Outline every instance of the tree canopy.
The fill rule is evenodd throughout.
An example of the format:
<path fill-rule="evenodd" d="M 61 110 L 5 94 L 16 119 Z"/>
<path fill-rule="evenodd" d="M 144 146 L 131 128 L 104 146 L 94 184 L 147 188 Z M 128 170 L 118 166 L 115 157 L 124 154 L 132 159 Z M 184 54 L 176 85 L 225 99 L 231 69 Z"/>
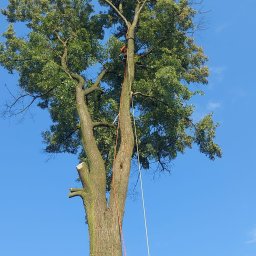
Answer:
<path fill-rule="evenodd" d="M 112 1 L 110 7 L 107 1 L 99 1 L 103 8 L 96 12 L 93 2 L 84 0 L 46 0 L 40 1 L 10 0 L 7 8 L 1 11 L 11 24 L 3 35 L 6 41 L 0 44 L 0 63 L 11 72 L 17 72 L 19 76 L 19 85 L 23 93 L 17 97 L 17 102 L 26 95 L 41 108 L 49 110 L 52 120 L 52 124 L 49 130 L 43 133 L 47 153 L 55 153 L 66 152 L 76 154 L 85 161 L 87 157 L 82 145 L 79 116 L 76 109 L 75 86 L 74 78 L 76 74 L 81 75 L 86 82 L 84 87 L 86 101 L 94 123 L 94 134 L 100 151 L 105 162 L 107 175 L 111 176 L 111 172 L 116 136 L 116 126 L 113 122 L 119 111 L 121 87 L 124 76 L 125 63 L 121 57 L 120 48 L 126 45 L 126 22 L 130 22 L 134 17 L 134 12 L 137 1 Z M 187 1 L 160 0 L 156 1 L 146 1 L 136 28 L 135 47 L 135 63 L 136 69 L 132 90 L 137 122 L 142 164 L 145 169 L 150 168 L 151 161 L 158 161 L 165 169 L 165 160 L 174 160 L 179 152 L 183 153 L 186 148 L 191 148 L 193 144 L 198 144 L 200 151 L 211 159 L 222 156 L 218 145 L 214 143 L 216 125 L 213 121 L 211 113 L 196 123 L 192 116 L 195 109 L 191 99 L 194 95 L 201 94 L 197 84 L 207 84 L 208 70 L 206 63 L 207 59 L 201 47 L 197 46 L 192 36 L 195 26 L 193 19 L 197 13 Z M 16 36 L 14 22 L 24 22 L 29 30 L 25 37 Z M 100 75 L 97 81 L 93 81 L 86 76 L 86 72 L 96 65 Z"/>

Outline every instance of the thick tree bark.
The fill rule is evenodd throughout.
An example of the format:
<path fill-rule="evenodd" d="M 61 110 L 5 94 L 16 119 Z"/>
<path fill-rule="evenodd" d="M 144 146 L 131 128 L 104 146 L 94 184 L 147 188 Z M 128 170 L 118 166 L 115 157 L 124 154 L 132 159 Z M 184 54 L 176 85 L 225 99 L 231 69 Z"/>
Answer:
<path fill-rule="evenodd" d="M 122 256 L 122 250 L 121 235 L 119 225 L 118 216 L 116 210 L 108 208 L 103 210 L 102 207 L 96 203 L 92 208 L 91 206 L 87 207 L 88 224 L 89 228 L 90 244 L 90 256 L 107 256 L 105 255 L 114 256 Z"/>
<path fill-rule="evenodd" d="M 86 213 L 88 225 L 90 242 L 90 256 L 122 256 L 122 236 L 120 228 L 121 228 L 120 216 L 117 208 L 117 204 L 111 207 L 106 204 L 106 199 L 103 195 L 100 187 L 100 190 L 95 182 L 93 177 L 89 171 L 88 165 L 86 163 L 82 163 L 77 166 L 78 173 L 83 185 L 83 189 L 71 189 L 70 197 L 76 196 L 80 196 L 83 200 L 84 206 Z"/>

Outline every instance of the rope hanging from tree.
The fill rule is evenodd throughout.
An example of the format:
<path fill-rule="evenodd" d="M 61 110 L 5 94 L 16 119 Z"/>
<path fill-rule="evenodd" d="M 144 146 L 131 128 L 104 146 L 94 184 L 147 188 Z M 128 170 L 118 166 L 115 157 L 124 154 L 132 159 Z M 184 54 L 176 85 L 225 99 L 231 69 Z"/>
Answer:
<path fill-rule="evenodd" d="M 132 107 L 132 111 L 134 128 L 135 139 L 137 156 L 137 160 L 139 176 L 140 184 L 141 196 L 142 202 L 143 214 L 144 220 L 145 232 L 147 247 L 147 255 L 150 256 L 150 248 L 149 243 L 148 230 L 146 212 L 145 201 L 144 194 L 143 181 L 141 167 L 139 150 L 138 139 L 136 124 L 135 115 L 135 111 L 133 99 L 133 95 L 131 98 Z"/>

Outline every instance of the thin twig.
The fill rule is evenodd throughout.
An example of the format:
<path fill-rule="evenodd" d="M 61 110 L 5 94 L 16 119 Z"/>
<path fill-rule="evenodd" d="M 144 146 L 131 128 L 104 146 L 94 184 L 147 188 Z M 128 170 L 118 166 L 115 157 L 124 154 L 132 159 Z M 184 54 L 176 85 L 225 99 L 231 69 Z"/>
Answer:
<path fill-rule="evenodd" d="M 41 98 L 45 96 L 55 89 L 57 87 L 52 87 L 44 93 L 39 94 L 35 95 L 29 93 L 23 94 L 18 97 L 16 97 L 8 90 L 12 96 L 15 100 L 11 105 L 7 105 L 7 107 L 9 110 L 10 113 L 12 109 L 21 99 L 28 97 L 32 97 L 32 99 L 28 105 L 23 108 L 19 111 L 13 114 L 15 116 L 20 114 L 24 112 L 39 98 Z"/>

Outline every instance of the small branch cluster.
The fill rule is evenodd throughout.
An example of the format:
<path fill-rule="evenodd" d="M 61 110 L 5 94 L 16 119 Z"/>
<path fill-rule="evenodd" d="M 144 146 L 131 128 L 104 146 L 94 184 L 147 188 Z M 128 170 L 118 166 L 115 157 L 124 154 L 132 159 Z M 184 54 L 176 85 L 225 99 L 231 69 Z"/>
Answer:
<path fill-rule="evenodd" d="M 12 96 L 14 100 L 10 105 L 8 104 L 6 104 L 6 109 L 5 113 L 9 113 L 10 116 L 16 116 L 23 113 L 29 109 L 37 99 L 42 98 L 46 96 L 55 89 L 55 87 L 51 88 L 45 92 L 43 93 L 35 94 L 29 93 L 25 93 L 18 96 L 14 96 L 14 94 L 9 90 L 7 86 L 6 87 L 7 89 L 11 96 Z M 23 101 L 23 100 L 28 97 L 32 98 L 31 99 L 28 104 L 23 105 L 21 109 L 17 111 L 13 111 L 13 108 L 19 103 Z"/>

